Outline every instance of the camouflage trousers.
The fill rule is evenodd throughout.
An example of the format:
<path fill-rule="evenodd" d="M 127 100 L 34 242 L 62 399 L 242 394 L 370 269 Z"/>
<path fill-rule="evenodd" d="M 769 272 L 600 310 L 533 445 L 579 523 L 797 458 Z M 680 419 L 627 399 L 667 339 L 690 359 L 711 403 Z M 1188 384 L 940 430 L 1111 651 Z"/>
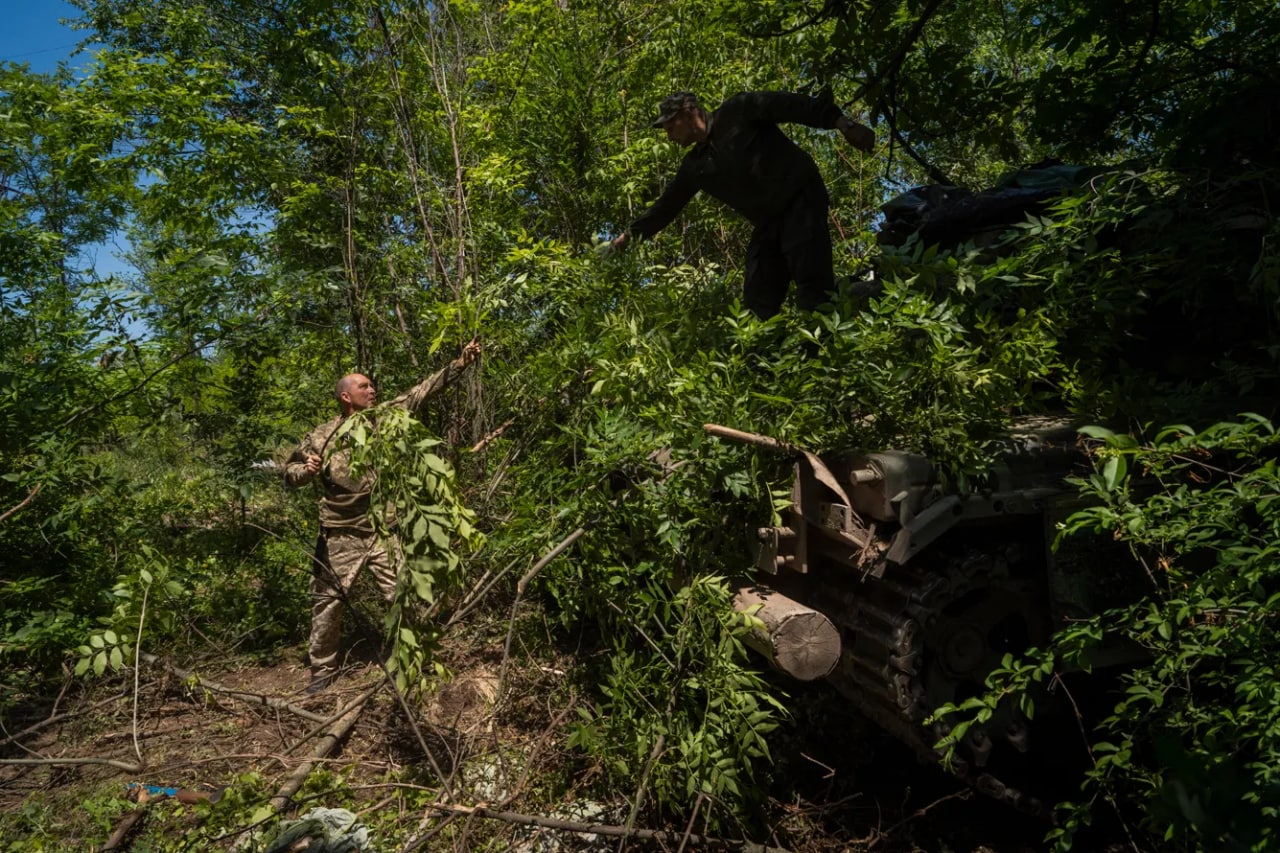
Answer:
<path fill-rule="evenodd" d="M 374 533 L 332 528 L 320 532 L 310 590 L 313 601 L 309 652 L 312 676 L 319 677 L 331 675 L 336 671 L 342 618 L 346 599 L 362 569 L 368 568 L 378 585 L 386 602 L 390 603 L 394 595 L 396 579 L 401 560 L 397 542 L 390 543 L 391 554 Z"/>

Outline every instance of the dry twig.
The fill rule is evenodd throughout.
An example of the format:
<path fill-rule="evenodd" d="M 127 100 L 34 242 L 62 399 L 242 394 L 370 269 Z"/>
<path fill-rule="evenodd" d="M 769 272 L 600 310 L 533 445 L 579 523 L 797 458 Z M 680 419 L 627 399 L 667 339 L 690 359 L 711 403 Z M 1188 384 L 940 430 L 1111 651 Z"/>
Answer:
<path fill-rule="evenodd" d="M 246 703 L 255 704 L 287 711 L 299 717 L 319 723 L 324 723 L 330 721 L 326 717 L 271 696 L 232 689 L 200 677 L 193 672 L 176 666 L 154 655 L 143 652 L 140 656 L 143 661 L 162 667 L 184 681 L 193 681 L 202 688 L 211 692 L 222 694 Z"/>
<path fill-rule="evenodd" d="M 132 764 L 115 759 L 92 757 L 66 757 L 50 758 L 42 757 L 29 759 L 0 759 L 0 765 L 17 765 L 38 766 L 61 765 L 104 765 L 114 767 L 130 773 L 140 773 L 146 769 L 145 765 Z"/>
<path fill-rule="evenodd" d="M 891 837 L 896 831 L 912 821 L 922 817 L 934 808 L 948 801 L 958 799 L 967 799 L 974 794 L 972 790 L 966 788 L 940 798 L 916 810 L 910 815 L 899 821 L 883 832 L 876 832 L 859 843 L 865 843 L 867 851 L 872 850 L 881 842 Z"/>
<path fill-rule="evenodd" d="M 28 505 L 37 496 L 44 483 L 37 483 L 25 499 L 15 506 L 0 515 L 0 523 L 2 523 Z"/>
<path fill-rule="evenodd" d="M 471 807 L 441 803 L 433 803 L 426 806 L 426 810 L 452 816 L 461 816 L 499 820 L 509 823 L 577 833 L 656 841 L 663 844 L 684 843 L 688 845 L 711 846 L 736 849 L 748 853 L 787 853 L 786 849 L 767 846 L 746 840 L 718 838 L 659 830 L 631 829 L 621 826 L 606 824 L 589 824 L 569 820 L 494 810 L 483 804 Z M 411 840 L 411 846 L 406 846 L 404 853 L 408 853 L 417 848 L 415 841 Z"/>
<path fill-rule="evenodd" d="M 52 714 L 47 718 L 24 729 L 0 740 L 0 746 L 16 743 L 18 739 L 38 731 L 52 724 L 85 714 L 124 698 L 126 694 L 121 693 L 81 709 L 69 711 L 59 714 Z"/>

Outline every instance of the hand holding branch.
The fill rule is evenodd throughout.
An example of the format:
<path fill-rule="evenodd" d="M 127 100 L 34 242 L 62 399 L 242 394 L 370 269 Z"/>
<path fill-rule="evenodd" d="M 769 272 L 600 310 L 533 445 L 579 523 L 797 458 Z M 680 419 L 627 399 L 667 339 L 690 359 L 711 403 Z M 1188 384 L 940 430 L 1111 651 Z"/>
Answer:
<path fill-rule="evenodd" d="M 463 347 L 458 360 L 462 366 L 466 366 L 476 361 L 481 353 L 481 345 L 478 340 L 472 339 Z"/>
<path fill-rule="evenodd" d="M 848 143 L 864 153 L 870 153 L 874 148 L 876 140 L 874 131 L 864 125 L 852 120 L 845 116 L 841 116 L 836 122 L 836 129 L 840 131 Z"/>

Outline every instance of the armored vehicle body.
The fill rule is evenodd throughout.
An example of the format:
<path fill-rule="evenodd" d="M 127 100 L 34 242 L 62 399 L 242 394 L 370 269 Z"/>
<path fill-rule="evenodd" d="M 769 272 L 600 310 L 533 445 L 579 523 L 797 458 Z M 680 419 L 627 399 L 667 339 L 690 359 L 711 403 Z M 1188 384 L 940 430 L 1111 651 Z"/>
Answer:
<path fill-rule="evenodd" d="M 721 437 L 795 453 L 792 500 L 782 524 L 750 530 L 756 575 L 738 591 L 739 609 L 753 608 L 765 626 L 755 644 L 779 670 L 801 680 L 824 678 L 850 699 L 860 712 L 930 762 L 944 758 L 935 745 L 950 731 L 947 720 L 930 720 L 934 709 L 984 693 L 984 679 L 1005 657 L 1045 643 L 1057 625 L 1109 603 L 1100 599 L 1116 586 L 1101 580 L 1103 558 L 1088 546 L 1054 553 L 1055 526 L 1081 504 L 1065 477 L 1084 472 L 1087 461 L 1076 443 L 1076 431 L 1065 422 L 1042 421 L 1024 425 L 1010 437 L 1008 452 L 983 484 L 963 491 L 945 487 L 928 458 L 914 453 L 886 451 L 823 459 L 766 438 L 708 424 L 707 430 Z M 1059 753 L 1063 719 L 1054 719 L 1055 703 L 1041 696 L 1033 724 L 1013 701 L 1003 702 L 989 721 L 970 727 L 948 761 L 950 770 L 983 792 L 1027 812 L 1043 812 L 1047 805 L 1036 782 L 1049 752 Z M 1036 743 L 1040 731 L 1050 742 Z"/>

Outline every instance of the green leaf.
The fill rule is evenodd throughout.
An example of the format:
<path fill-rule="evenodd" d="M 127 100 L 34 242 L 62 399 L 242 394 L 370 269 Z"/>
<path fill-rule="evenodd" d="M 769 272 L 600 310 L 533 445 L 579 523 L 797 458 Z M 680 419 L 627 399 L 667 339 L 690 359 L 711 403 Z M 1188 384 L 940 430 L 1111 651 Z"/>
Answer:
<path fill-rule="evenodd" d="M 1125 476 L 1127 469 L 1127 465 L 1123 457 L 1117 455 L 1109 457 L 1104 465 L 1103 474 L 1104 480 L 1106 487 L 1109 491 L 1114 491 Z"/>

